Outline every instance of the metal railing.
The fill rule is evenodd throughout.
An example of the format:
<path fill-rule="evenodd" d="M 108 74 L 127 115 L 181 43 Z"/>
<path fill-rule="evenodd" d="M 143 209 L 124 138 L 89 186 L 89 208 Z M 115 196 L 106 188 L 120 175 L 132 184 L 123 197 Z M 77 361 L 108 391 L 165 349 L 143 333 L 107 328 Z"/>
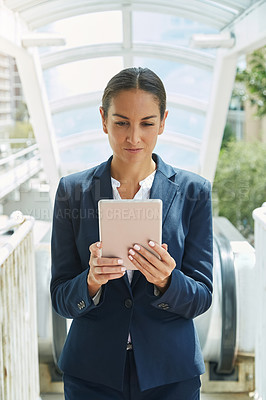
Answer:
<path fill-rule="evenodd" d="M 40 156 L 37 144 L 34 144 L 4 158 L 0 160 L 0 198 L 2 198 L 17 188 L 22 184 L 40 171 L 42 167 Z"/>
<path fill-rule="evenodd" d="M 255 240 L 256 262 L 256 310 L 253 311 L 256 313 L 256 324 L 255 329 L 256 333 L 255 354 L 255 379 L 256 385 L 255 400 L 266 400 L 266 342 L 265 338 L 266 328 L 266 315 L 265 311 L 266 297 L 266 202 L 264 206 L 253 211 L 253 216 L 255 223 Z"/>
<path fill-rule="evenodd" d="M 13 234 L 7 237 L 0 248 L 0 359 L 0 400 L 36 400 L 40 398 L 39 393 L 40 389 L 39 380 L 38 351 L 37 323 L 36 312 L 36 293 L 34 251 L 33 244 L 33 231 L 34 220 L 31 218 L 26 218 Z"/>

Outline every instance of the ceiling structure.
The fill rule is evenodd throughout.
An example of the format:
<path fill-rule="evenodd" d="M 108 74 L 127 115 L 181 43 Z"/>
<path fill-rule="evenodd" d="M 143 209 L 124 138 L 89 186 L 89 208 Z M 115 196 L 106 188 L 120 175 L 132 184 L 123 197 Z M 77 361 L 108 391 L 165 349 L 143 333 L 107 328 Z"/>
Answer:
<path fill-rule="evenodd" d="M 110 77 L 123 68 L 133 66 L 147 66 L 156 72 L 164 82 L 168 97 L 167 106 L 169 113 L 164 134 L 160 136 L 156 149 L 166 161 L 178 167 L 189 169 L 205 176 L 213 181 L 238 61 L 240 57 L 266 44 L 266 2 L 261 0 L 186 0 L 104 0 L 100 1 L 86 0 L 1 0 L 0 5 L 0 51 L 15 57 L 36 138 L 40 149 L 44 169 L 50 182 L 52 197 L 60 175 L 87 168 L 102 161 L 111 154 L 106 135 L 102 133 L 99 110 L 103 90 Z M 203 49 L 202 38 L 205 42 Z"/>

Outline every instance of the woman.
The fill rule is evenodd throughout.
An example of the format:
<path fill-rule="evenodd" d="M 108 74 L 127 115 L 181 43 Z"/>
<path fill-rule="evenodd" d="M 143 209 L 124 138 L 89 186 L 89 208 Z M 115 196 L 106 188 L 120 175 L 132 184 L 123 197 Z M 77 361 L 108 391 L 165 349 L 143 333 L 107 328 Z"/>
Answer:
<path fill-rule="evenodd" d="M 114 155 L 109 160 L 96 167 L 61 179 L 55 201 L 52 242 L 52 269 L 51 292 L 53 308 L 61 315 L 73 320 L 59 363 L 64 375 L 65 399 L 70 400 L 102 400 L 106 399 L 161 400 L 199 400 L 200 376 L 204 371 L 204 364 L 193 322 L 193 318 L 210 308 L 212 293 L 212 228 L 210 183 L 198 175 L 166 165 L 159 156 L 152 153 L 159 135 L 163 133 L 167 113 L 165 89 L 159 77 L 149 69 L 129 68 L 120 72 L 110 80 L 104 92 L 100 112 L 104 131 L 108 137 Z M 128 257 L 138 271 L 125 271 L 122 259 L 101 257 L 101 243 L 99 239 L 97 205 L 101 198 L 143 199 L 158 198 L 163 200 L 163 246 L 149 241 L 149 247 L 161 257 L 154 256 L 137 243 L 129 250 Z"/>

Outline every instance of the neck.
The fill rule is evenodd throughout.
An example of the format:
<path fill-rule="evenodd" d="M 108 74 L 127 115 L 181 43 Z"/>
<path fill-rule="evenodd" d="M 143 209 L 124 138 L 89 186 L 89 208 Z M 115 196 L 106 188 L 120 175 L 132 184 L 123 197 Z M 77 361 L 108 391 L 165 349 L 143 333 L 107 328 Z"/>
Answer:
<path fill-rule="evenodd" d="M 111 163 L 111 176 L 117 180 L 122 184 L 128 182 L 138 185 L 140 181 L 144 179 L 153 172 L 156 168 L 156 164 L 152 158 L 147 160 L 146 162 L 130 164 L 126 164 L 118 160 L 114 157 Z"/>

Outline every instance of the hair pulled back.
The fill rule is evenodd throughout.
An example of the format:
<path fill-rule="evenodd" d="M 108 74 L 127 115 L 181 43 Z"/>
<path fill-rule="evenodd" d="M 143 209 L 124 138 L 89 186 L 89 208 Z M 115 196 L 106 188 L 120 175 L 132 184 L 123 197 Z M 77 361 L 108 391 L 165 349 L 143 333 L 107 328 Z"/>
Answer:
<path fill-rule="evenodd" d="M 158 103 L 160 111 L 160 116 L 162 120 L 166 109 L 166 94 L 164 86 L 161 80 L 154 72 L 147 68 L 135 67 L 131 67 L 121 71 L 111 78 L 106 87 L 103 94 L 102 101 L 102 106 L 104 113 L 105 118 L 107 118 L 109 108 L 111 104 L 111 100 L 122 91 L 134 89 L 139 89 L 152 94 Z"/>

